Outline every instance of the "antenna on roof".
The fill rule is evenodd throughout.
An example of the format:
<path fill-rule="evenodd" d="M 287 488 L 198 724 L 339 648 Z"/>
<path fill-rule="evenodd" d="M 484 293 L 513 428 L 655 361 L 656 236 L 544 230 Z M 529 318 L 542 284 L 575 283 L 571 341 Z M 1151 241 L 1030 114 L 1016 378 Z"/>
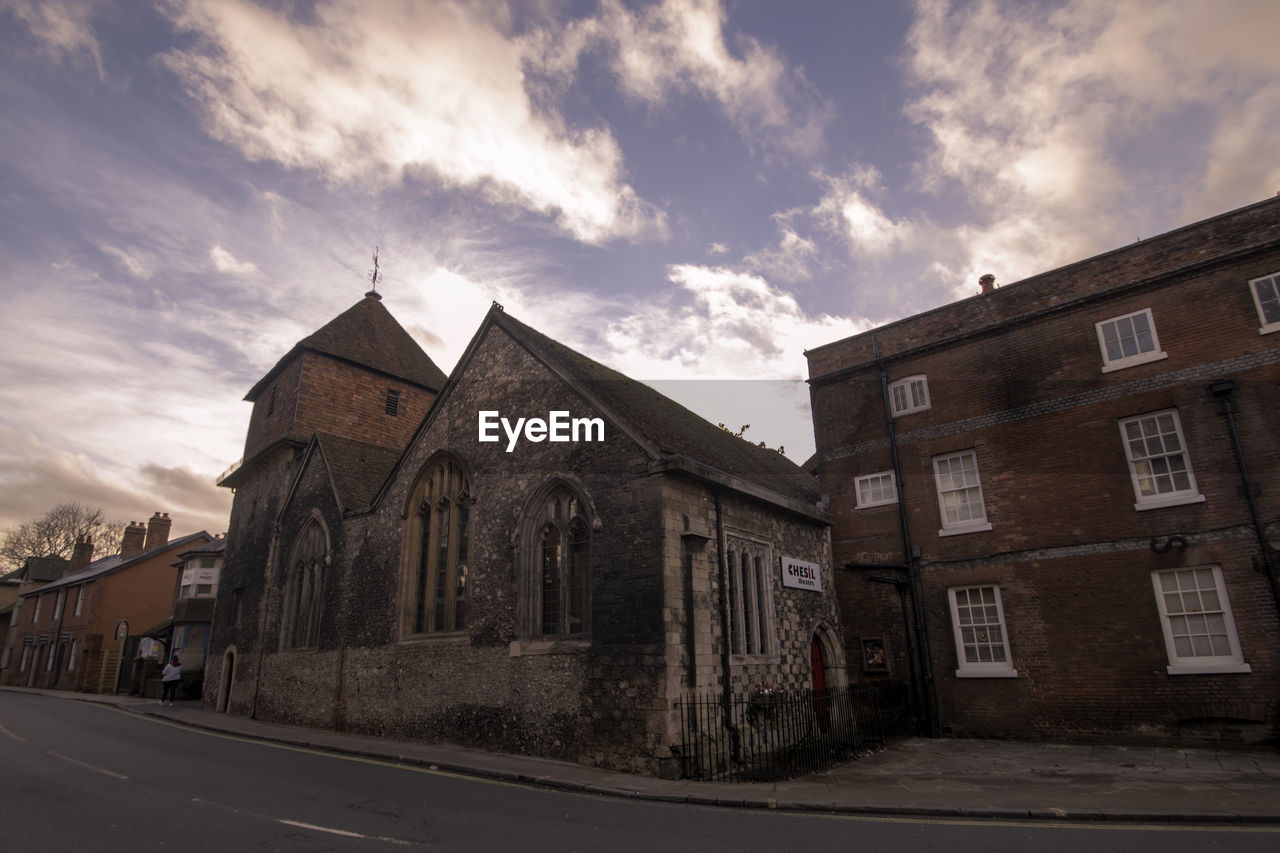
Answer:
<path fill-rule="evenodd" d="M 375 249 L 372 257 L 374 268 L 367 273 L 367 277 L 370 281 L 372 285 L 371 290 L 365 293 L 365 297 L 380 300 L 381 296 L 377 292 L 376 288 L 378 283 L 382 280 L 383 276 L 379 271 L 379 266 L 378 255 L 379 247 L 375 245 Z"/>

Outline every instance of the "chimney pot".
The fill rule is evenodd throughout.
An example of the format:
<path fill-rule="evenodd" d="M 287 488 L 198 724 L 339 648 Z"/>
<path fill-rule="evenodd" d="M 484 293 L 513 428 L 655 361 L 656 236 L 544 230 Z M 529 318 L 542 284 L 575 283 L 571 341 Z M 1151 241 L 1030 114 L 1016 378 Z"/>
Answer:
<path fill-rule="evenodd" d="M 992 292 L 996 289 L 995 276 L 989 273 L 983 275 L 979 278 L 979 282 L 981 289 L 979 294 L 987 294 Z"/>
<path fill-rule="evenodd" d="M 148 520 L 144 547 L 148 550 L 162 546 L 168 542 L 172 522 L 167 513 L 163 515 L 158 511 Z"/>

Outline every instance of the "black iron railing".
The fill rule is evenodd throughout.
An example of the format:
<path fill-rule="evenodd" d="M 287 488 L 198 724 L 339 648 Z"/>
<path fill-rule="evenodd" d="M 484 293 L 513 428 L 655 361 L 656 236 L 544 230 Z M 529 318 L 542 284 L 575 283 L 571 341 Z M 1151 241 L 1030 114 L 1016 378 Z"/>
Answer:
<path fill-rule="evenodd" d="M 769 781 L 817 772 L 848 760 L 860 752 L 881 747 L 895 739 L 912 734 L 907 691 L 904 685 L 832 687 L 821 691 L 759 691 L 730 698 L 727 705 L 722 694 L 688 696 L 679 702 L 682 731 L 681 761 L 684 778 L 738 781 Z"/>

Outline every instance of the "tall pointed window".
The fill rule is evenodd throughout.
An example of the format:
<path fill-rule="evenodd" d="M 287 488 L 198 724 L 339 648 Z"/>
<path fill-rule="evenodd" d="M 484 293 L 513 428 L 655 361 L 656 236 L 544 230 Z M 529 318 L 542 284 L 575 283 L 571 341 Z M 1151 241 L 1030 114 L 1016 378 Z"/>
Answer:
<path fill-rule="evenodd" d="M 414 515 L 410 528 L 409 563 L 405 586 L 404 634 L 419 635 L 459 631 L 466 627 L 467 611 L 471 506 L 468 481 L 460 464 L 450 459 L 441 459 L 428 468 L 419 481 L 414 494 Z"/>
<path fill-rule="evenodd" d="M 297 538 L 288 564 L 282 630 L 282 645 L 286 648 L 309 648 L 318 646 L 325 593 L 327 568 L 331 561 L 327 533 L 318 519 L 312 518 L 305 525 Z"/>
<path fill-rule="evenodd" d="M 577 637 L 586 634 L 589 620 L 590 530 L 578 499 L 567 488 L 557 487 L 542 506 L 543 514 L 537 549 L 540 557 L 539 574 L 539 637 L 544 638 Z"/>
<path fill-rule="evenodd" d="M 528 544 L 522 550 L 526 568 L 523 581 L 522 636 L 533 641 L 585 638 L 590 632 L 591 523 L 588 510 L 579 496 L 565 484 L 557 484 L 542 492 L 530 506 L 521 528 Z"/>

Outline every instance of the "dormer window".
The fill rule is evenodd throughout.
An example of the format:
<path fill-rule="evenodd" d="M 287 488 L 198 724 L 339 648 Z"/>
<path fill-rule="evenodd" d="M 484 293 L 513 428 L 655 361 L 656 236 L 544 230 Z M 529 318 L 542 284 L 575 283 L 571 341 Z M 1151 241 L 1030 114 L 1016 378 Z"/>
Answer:
<path fill-rule="evenodd" d="M 391 416 L 398 416 L 401 391 L 394 389 L 389 389 L 386 391 L 385 406 L 385 413 Z"/>
<path fill-rule="evenodd" d="M 894 416 L 898 416 L 927 409 L 931 407 L 927 383 L 926 375 L 914 375 L 894 382 L 889 387 L 892 409 Z"/>

